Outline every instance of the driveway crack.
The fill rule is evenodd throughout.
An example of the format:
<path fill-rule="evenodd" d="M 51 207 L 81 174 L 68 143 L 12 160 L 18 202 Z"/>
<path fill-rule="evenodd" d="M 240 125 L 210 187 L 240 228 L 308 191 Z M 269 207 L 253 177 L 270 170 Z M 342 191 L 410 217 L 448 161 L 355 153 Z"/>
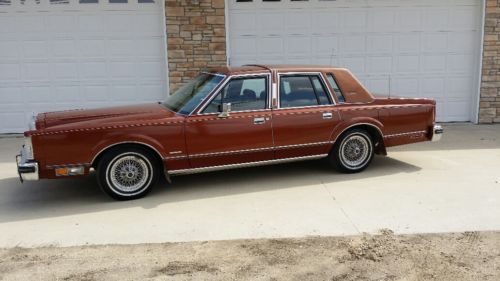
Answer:
<path fill-rule="evenodd" d="M 342 206 L 339 201 L 337 201 L 333 193 L 327 188 L 326 184 L 322 181 L 321 180 L 321 184 L 325 190 L 329 195 L 333 201 L 337 203 L 340 208 L 340 209 L 344 215 L 351 224 L 358 234 L 361 234 L 360 230 L 358 228 L 346 212 Z"/>

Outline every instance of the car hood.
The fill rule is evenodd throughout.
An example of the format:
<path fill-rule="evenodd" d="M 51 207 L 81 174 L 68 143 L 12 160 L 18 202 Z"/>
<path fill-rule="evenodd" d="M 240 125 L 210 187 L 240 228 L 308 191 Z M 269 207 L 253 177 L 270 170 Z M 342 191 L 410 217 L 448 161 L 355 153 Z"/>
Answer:
<path fill-rule="evenodd" d="M 141 122 L 168 118 L 176 116 L 176 114 L 157 103 L 153 103 L 151 104 L 147 104 L 111 107 L 92 109 L 81 109 L 43 113 L 39 114 L 36 121 L 36 127 L 39 131 L 41 129 L 58 128 L 62 129 L 69 127 L 88 127 L 101 125 L 109 123 L 118 123 Z"/>

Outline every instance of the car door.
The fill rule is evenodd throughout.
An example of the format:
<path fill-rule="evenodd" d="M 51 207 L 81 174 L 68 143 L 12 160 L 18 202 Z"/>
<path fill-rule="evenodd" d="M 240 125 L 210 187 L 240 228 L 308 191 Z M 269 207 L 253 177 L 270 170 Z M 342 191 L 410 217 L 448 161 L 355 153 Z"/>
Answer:
<path fill-rule="evenodd" d="M 334 100 L 325 82 L 321 73 L 280 73 L 278 76 L 278 107 L 273 110 L 273 128 L 275 148 L 275 159 L 309 156 L 327 154 L 331 144 L 330 138 L 334 128 L 340 122 L 340 116 L 334 105 Z"/>
<path fill-rule="evenodd" d="M 232 76 L 212 98 L 209 102 L 194 114 L 188 117 L 186 121 L 186 141 L 190 164 L 191 168 L 197 168 L 236 164 L 269 160 L 273 159 L 272 113 L 269 107 L 269 91 L 270 75 L 268 74 Z M 221 116 L 222 104 L 231 103 L 231 110 L 227 116 Z"/>

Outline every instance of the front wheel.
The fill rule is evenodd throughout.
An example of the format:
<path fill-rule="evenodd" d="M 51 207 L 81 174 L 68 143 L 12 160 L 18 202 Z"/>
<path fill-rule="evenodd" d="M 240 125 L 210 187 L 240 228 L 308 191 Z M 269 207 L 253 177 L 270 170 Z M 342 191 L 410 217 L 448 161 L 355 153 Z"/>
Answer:
<path fill-rule="evenodd" d="M 370 163 L 372 161 L 374 153 L 374 148 L 372 139 L 370 135 L 367 131 L 360 129 L 353 129 L 346 132 L 339 137 L 330 154 L 330 160 L 335 168 L 339 171 L 345 173 L 355 173 L 363 171 Z"/>
<path fill-rule="evenodd" d="M 97 172 L 98 181 L 103 191 L 113 198 L 119 200 L 127 200 L 136 199 L 144 196 L 149 193 L 159 177 L 159 171 L 158 164 L 154 156 L 148 151 L 140 148 L 132 147 L 123 147 L 114 149 L 105 154 L 98 165 Z"/>

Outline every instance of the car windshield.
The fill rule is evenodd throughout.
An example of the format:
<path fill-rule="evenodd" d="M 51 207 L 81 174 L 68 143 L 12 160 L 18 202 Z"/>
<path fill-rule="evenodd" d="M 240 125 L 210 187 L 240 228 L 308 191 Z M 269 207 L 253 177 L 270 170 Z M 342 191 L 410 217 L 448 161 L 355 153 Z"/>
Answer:
<path fill-rule="evenodd" d="M 169 96 L 162 104 L 169 109 L 175 112 L 186 115 L 191 113 L 195 109 L 198 104 L 204 100 L 207 96 L 225 77 L 224 75 L 216 74 L 203 73 L 198 76 L 194 79 L 180 88 L 174 94 Z"/>

